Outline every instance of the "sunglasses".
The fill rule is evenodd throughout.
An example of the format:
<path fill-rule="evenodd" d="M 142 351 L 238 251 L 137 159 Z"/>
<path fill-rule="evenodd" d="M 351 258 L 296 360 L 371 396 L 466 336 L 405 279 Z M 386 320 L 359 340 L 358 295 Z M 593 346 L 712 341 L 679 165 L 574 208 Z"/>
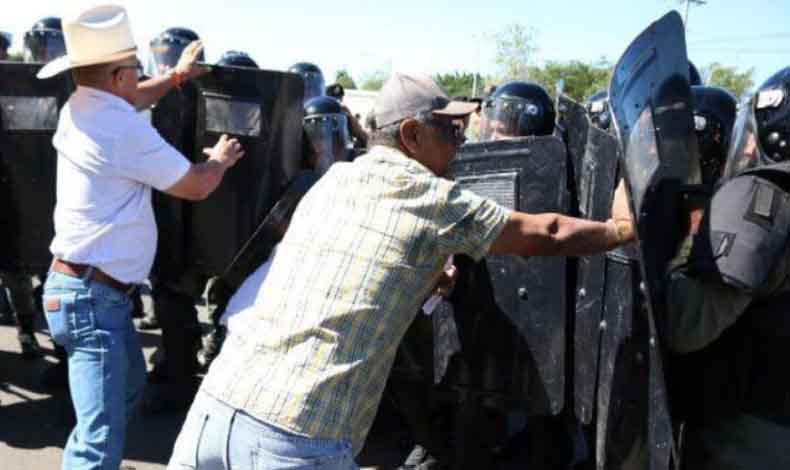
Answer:
<path fill-rule="evenodd" d="M 456 146 L 459 146 L 465 143 L 466 139 L 464 127 L 458 123 L 452 122 L 446 122 L 434 119 L 428 119 L 424 121 L 427 126 L 441 131 L 442 136 L 450 143 Z"/>

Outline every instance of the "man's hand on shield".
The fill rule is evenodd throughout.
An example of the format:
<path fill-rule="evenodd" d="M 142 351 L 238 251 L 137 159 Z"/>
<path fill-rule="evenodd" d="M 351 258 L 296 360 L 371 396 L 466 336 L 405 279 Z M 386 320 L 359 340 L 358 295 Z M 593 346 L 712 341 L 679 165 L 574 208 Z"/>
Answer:
<path fill-rule="evenodd" d="M 244 156 L 244 150 L 236 138 L 229 139 L 227 135 L 223 134 L 213 148 L 204 148 L 203 153 L 210 157 L 208 159 L 218 162 L 225 168 L 231 168 L 238 160 Z"/>
<path fill-rule="evenodd" d="M 623 180 L 621 179 L 616 189 L 612 203 L 611 214 L 611 219 L 614 223 L 623 242 L 631 241 L 635 239 L 635 232 L 633 218 L 629 205 L 628 194 Z"/>
<path fill-rule="evenodd" d="M 184 49 L 174 70 L 175 73 L 187 79 L 192 79 L 200 76 L 208 72 L 209 68 L 204 65 L 201 65 L 197 62 L 200 55 L 203 50 L 203 46 L 201 40 L 197 40 L 192 42 Z"/>

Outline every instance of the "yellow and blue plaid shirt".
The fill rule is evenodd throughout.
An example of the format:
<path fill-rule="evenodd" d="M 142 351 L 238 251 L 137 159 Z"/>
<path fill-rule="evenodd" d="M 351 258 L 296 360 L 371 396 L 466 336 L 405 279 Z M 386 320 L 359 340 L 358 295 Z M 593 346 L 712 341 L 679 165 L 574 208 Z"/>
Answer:
<path fill-rule="evenodd" d="M 228 404 L 274 426 L 308 437 L 348 440 L 358 453 L 374 419 L 399 343 L 441 273 L 448 256 L 461 253 L 479 260 L 504 227 L 509 210 L 459 187 L 455 182 L 435 176 L 429 169 L 394 149 L 378 146 L 352 163 L 336 163 L 303 198 L 275 255 L 258 303 L 238 314 L 236 325 L 204 380 L 203 390 Z"/>

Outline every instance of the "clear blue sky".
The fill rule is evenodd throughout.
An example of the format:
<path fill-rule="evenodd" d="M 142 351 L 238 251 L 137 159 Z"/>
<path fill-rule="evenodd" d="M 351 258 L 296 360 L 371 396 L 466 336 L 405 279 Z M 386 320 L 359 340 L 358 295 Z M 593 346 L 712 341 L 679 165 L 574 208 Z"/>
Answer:
<path fill-rule="evenodd" d="M 382 1 L 232 0 L 219 1 L 136 0 L 122 3 L 129 10 L 133 28 L 142 50 L 153 36 L 168 26 L 185 26 L 194 29 L 204 40 L 209 62 L 228 49 L 246 50 L 264 68 L 283 69 L 298 61 L 313 61 L 322 68 L 330 82 L 338 68 L 347 68 L 356 79 L 378 70 L 399 70 L 426 73 L 481 70 L 484 74 L 495 72 L 493 35 L 510 23 L 520 23 L 536 29 L 537 61 L 578 59 L 592 61 L 604 56 L 614 62 L 631 40 L 651 22 L 673 8 L 683 9 L 675 0 L 600 0 L 596 1 L 544 0 L 458 0 L 454 1 L 412 0 Z M 715 61 L 745 69 L 753 66 L 758 84 L 774 72 L 790 64 L 790 0 L 709 0 L 708 5 L 691 7 L 687 40 L 690 58 L 700 67 Z M 24 0 L 3 11 L 0 28 L 14 33 L 14 49 L 21 49 L 21 34 L 43 15 L 61 15 L 73 5 L 90 5 L 98 2 L 81 0 Z"/>

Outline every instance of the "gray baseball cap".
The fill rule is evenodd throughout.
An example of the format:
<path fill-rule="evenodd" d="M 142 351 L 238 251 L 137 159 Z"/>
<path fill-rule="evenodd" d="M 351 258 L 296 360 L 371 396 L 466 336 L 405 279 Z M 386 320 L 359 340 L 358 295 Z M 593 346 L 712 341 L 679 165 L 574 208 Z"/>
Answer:
<path fill-rule="evenodd" d="M 379 93 L 374 106 L 374 113 L 377 128 L 381 128 L 418 115 L 418 114 L 430 112 L 436 116 L 463 117 L 475 111 L 479 104 L 456 101 L 452 101 L 433 79 L 427 76 L 411 76 L 395 72 L 385 83 Z"/>

